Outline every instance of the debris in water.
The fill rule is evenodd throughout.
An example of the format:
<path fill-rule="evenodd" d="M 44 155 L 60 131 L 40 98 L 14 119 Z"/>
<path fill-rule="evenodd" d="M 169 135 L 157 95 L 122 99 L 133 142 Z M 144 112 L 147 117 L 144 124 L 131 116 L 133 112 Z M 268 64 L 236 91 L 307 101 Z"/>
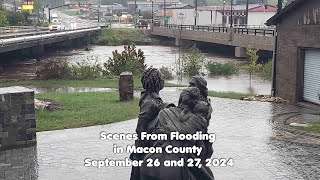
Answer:
<path fill-rule="evenodd" d="M 283 103 L 287 104 L 288 103 L 292 103 L 292 101 L 278 97 L 274 97 L 262 95 L 255 95 L 257 96 L 241 97 L 240 100 L 251 101 L 269 102 L 276 103 Z"/>

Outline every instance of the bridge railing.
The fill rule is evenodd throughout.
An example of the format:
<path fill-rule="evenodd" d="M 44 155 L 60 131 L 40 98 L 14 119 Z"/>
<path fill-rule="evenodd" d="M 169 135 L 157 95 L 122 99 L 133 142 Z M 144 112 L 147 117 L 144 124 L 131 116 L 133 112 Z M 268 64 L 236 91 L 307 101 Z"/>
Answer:
<path fill-rule="evenodd" d="M 57 32 L 53 32 L 36 35 L 30 36 L 17 37 L 8 39 L 0 39 L 0 48 L 5 46 L 17 44 L 22 43 L 26 43 L 34 41 L 38 41 L 39 42 L 44 40 L 47 39 L 55 38 L 65 36 L 71 35 L 84 32 L 92 31 L 96 31 L 101 29 L 100 27 L 96 27 L 94 28 L 84 28 L 73 30 L 63 31 Z"/>
<path fill-rule="evenodd" d="M 228 32 L 228 28 L 227 27 L 223 27 L 207 26 L 202 26 L 186 25 L 181 25 L 171 24 L 168 24 L 164 25 L 158 25 L 158 27 L 163 27 L 172 29 L 176 29 L 191 30 L 203 31 L 212 32 L 221 32 L 226 33 Z"/>
<path fill-rule="evenodd" d="M 47 27 L 43 27 L 27 26 L 8 26 L 6 27 L 0 27 L 0 34 L 4 34 L 21 33 L 25 33 L 39 31 L 46 31 L 50 29 Z"/>
<path fill-rule="evenodd" d="M 268 29 L 252 28 L 232 28 L 234 29 L 234 33 L 243 34 L 251 35 L 262 36 L 274 36 L 275 34 L 275 30 L 273 29 Z"/>
<path fill-rule="evenodd" d="M 166 24 L 165 25 L 161 24 L 159 25 L 155 25 L 155 27 L 161 27 L 173 29 L 190 30 L 198 31 L 215 32 L 226 33 L 231 32 L 239 34 L 243 34 L 259 36 L 274 36 L 275 34 L 275 29 L 271 28 L 248 28 L 240 27 L 232 28 L 228 27 L 210 26 L 204 26 L 186 25 Z"/>

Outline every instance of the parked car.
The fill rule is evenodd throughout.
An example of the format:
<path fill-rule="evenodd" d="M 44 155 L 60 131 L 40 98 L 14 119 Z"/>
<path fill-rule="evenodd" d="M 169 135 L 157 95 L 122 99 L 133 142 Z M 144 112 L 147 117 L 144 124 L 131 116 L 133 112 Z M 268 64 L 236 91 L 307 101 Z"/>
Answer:
<path fill-rule="evenodd" d="M 62 23 L 58 22 L 53 22 L 49 27 L 49 29 L 52 31 L 57 30 L 61 31 L 59 30 L 65 30 L 65 27 Z"/>
<path fill-rule="evenodd" d="M 143 27 L 147 28 L 148 26 L 148 24 L 146 20 L 142 19 L 141 19 L 137 21 L 136 26 L 136 27 L 141 28 L 145 28 Z"/>
<path fill-rule="evenodd" d="M 153 25 L 156 26 L 160 26 L 160 20 L 158 19 L 153 19 Z"/>

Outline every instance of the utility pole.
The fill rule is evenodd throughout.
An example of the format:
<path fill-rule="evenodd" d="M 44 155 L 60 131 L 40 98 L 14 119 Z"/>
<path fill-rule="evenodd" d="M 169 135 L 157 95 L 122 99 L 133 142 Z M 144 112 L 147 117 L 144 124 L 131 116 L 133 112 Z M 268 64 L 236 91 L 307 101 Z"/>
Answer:
<path fill-rule="evenodd" d="M 14 9 L 15 13 L 17 8 L 16 7 L 16 0 L 14 0 Z"/>
<path fill-rule="evenodd" d="M 223 3 L 223 15 L 222 13 L 223 17 L 223 21 L 222 22 L 223 26 L 225 26 L 225 7 L 226 1 L 224 0 Z"/>
<path fill-rule="evenodd" d="M 135 8 L 134 21 L 134 27 L 136 28 L 137 14 L 137 4 L 136 0 L 135 1 Z"/>
<path fill-rule="evenodd" d="M 277 7 L 278 5 L 277 13 L 279 13 L 282 9 L 283 4 L 283 0 L 278 0 L 278 4 Z"/>
<path fill-rule="evenodd" d="M 153 8 L 154 4 L 153 0 L 151 1 L 152 3 L 152 21 L 153 23 L 154 16 L 154 12 Z"/>
<path fill-rule="evenodd" d="M 100 22 L 100 12 L 98 8 L 97 12 L 98 10 L 98 22 Z"/>
<path fill-rule="evenodd" d="M 248 25 L 248 16 L 249 4 L 249 0 L 247 0 L 246 3 L 246 14 L 245 15 L 246 19 L 245 22 L 247 28 Z"/>
<path fill-rule="evenodd" d="M 164 11 L 164 26 L 166 23 L 166 0 L 164 0 L 164 9 L 163 7 Z"/>
<path fill-rule="evenodd" d="M 197 24 L 197 2 L 199 1 L 195 0 L 194 3 L 195 1 L 195 27 Z"/>
<path fill-rule="evenodd" d="M 230 27 L 233 27 L 233 0 L 231 0 L 231 18 Z"/>

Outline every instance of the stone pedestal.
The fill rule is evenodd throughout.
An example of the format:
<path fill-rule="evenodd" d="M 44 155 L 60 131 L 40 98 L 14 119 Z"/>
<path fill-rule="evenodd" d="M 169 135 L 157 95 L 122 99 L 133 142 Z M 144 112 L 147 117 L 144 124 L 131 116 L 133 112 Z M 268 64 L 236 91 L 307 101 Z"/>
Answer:
<path fill-rule="evenodd" d="M 124 72 L 122 73 L 121 73 L 119 81 L 119 89 L 120 101 L 128 101 L 133 100 L 134 85 L 133 82 L 133 74 L 130 72 Z"/>
<path fill-rule="evenodd" d="M 34 98 L 34 91 L 23 87 L 14 86 L 12 87 L 0 88 L 0 150 L 15 148 L 20 146 L 24 146 L 36 144 L 36 123 L 35 119 Z"/>

